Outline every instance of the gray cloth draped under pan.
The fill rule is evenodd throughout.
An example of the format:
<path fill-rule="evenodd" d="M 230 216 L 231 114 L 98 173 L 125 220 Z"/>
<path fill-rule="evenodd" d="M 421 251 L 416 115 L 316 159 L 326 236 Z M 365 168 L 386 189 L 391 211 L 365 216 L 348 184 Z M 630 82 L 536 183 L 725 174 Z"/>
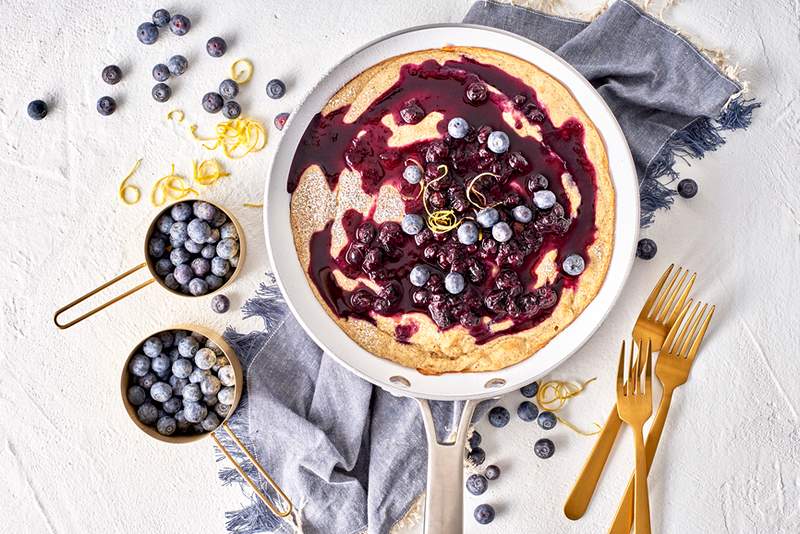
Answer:
<path fill-rule="evenodd" d="M 247 389 L 231 423 L 299 508 L 305 534 L 387 533 L 425 489 L 426 443 L 416 401 L 393 396 L 344 370 L 310 340 L 289 311 L 275 285 L 269 280 L 243 308 L 244 315 L 263 318 L 263 329 L 248 334 L 226 333 L 246 369 Z M 724 106 L 741 88 L 723 75 L 693 47 L 667 27 L 624 0 L 619 0 L 592 23 L 577 22 L 505 4 L 478 2 L 471 7 L 464 22 L 494 26 L 529 37 L 561 55 L 593 83 L 615 112 L 629 140 L 642 184 L 642 224 L 651 222 L 653 210 L 671 203 L 670 191 L 656 180 L 674 178 L 672 167 L 675 157 L 700 156 L 724 142 L 719 131 L 746 127 L 756 104 L 736 99 L 723 111 Z M 243 534 L 266 531 L 289 532 L 293 530 L 275 518 L 261 502 L 242 485 L 251 502 L 241 510 L 227 513 L 229 532 Z M 454 410 L 452 403 L 433 403 L 439 431 L 448 433 Z M 243 481 L 228 464 L 221 464 L 220 478 L 227 484 L 243 485 Z M 224 431 L 217 433 L 225 441 Z"/>

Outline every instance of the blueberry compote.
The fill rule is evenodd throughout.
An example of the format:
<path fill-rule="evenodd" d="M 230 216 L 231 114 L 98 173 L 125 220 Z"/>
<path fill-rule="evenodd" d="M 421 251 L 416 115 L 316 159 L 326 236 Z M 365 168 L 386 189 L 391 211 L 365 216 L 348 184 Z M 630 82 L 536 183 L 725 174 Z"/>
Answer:
<path fill-rule="evenodd" d="M 578 278 L 559 272 L 552 284 L 537 284 L 535 271 L 546 251 L 557 249 L 556 266 L 571 254 L 578 253 L 588 262 L 587 248 L 594 242 L 596 186 L 595 171 L 584 150 L 584 126 L 573 118 L 556 128 L 530 86 L 500 69 L 465 58 L 440 64 L 432 60 L 403 66 L 397 82 L 373 102 L 353 123 L 342 122 L 349 108 L 345 106 L 324 116 L 317 114 L 307 128 L 299 144 L 288 179 L 288 190 L 293 193 L 303 172 L 311 165 L 319 165 L 333 189 L 341 172 L 348 168 L 359 172 L 363 191 L 374 196 L 386 183 L 396 186 L 406 200 L 405 211 L 427 217 L 431 210 L 449 210 L 457 223 L 474 218 L 482 206 L 499 210 L 499 222 L 509 224 L 513 234 L 505 243 L 494 240 L 491 229 L 483 228 L 478 242 L 462 245 L 455 229 L 437 233 L 428 228 L 413 236 L 405 234 L 397 222 L 378 223 L 356 211 L 348 211 L 342 220 L 349 242 L 336 256 L 331 257 L 331 223 L 312 236 L 309 275 L 330 308 L 339 316 L 373 321 L 374 314 L 393 316 L 414 312 L 426 313 L 442 330 L 462 324 L 481 344 L 499 336 L 532 328 L 551 314 L 564 287 L 577 285 Z M 380 121 L 389 114 L 399 127 L 416 123 L 434 111 L 444 115 L 437 127 L 440 136 L 395 148 L 387 144 L 392 131 Z M 508 151 L 498 154 L 487 148 L 487 136 L 497 129 L 510 137 Z M 447 122 L 458 116 L 471 125 L 466 136 L 458 140 L 447 135 Z M 411 184 L 402 178 L 407 162 L 416 162 L 425 170 L 422 184 Z M 467 286 L 457 294 L 449 294 L 443 281 L 450 271 L 462 274 Z M 580 194 L 580 206 L 570 206 L 561 176 L 569 172 Z M 502 117 L 510 113 L 517 129 L 527 123 L 539 126 L 543 140 L 515 132 Z M 548 209 L 538 209 L 532 200 L 535 191 L 552 190 L 558 202 Z M 412 267 L 426 265 L 431 275 L 422 287 L 413 286 L 408 278 Z M 337 270 L 360 283 L 352 292 L 340 287 L 332 274 Z M 418 326 L 407 321 L 394 332 L 398 340 L 407 342 Z M 527 222 L 516 221 L 511 210 L 520 204 L 529 207 L 534 216 Z M 490 325 L 511 319 L 511 327 L 493 333 Z M 378 284 L 378 292 L 366 286 L 366 278 Z"/>

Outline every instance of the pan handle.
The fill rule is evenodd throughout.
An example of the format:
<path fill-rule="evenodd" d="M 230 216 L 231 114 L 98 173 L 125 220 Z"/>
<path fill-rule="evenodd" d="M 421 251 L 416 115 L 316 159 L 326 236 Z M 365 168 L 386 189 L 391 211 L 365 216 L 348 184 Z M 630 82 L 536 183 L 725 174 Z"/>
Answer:
<path fill-rule="evenodd" d="M 237 448 L 242 451 L 282 501 L 281 510 L 260 490 L 258 486 L 235 459 L 218 438 L 214 432 L 210 434 L 218 446 L 239 473 L 265 505 L 268 507 L 273 514 L 281 518 L 285 518 L 291 514 L 293 510 L 293 503 L 276 482 L 270 476 L 253 455 L 234 433 L 226 421 L 222 426 L 234 442 Z"/>
<path fill-rule="evenodd" d="M 77 318 L 65 323 L 59 323 L 59 316 L 96 294 L 141 269 L 145 267 L 146 263 L 142 263 L 106 282 L 84 295 L 74 300 L 56 311 L 53 318 L 54 322 L 59 329 L 66 329 L 78 323 L 122 299 L 155 282 L 154 277 L 122 293 L 100 305 L 90 310 Z"/>
<path fill-rule="evenodd" d="M 458 424 L 454 442 L 439 443 L 437 437 L 429 402 L 424 399 L 418 399 L 426 433 L 428 448 L 427 490 L 424 513 L 424 534 L 463 534 L 463 479 L 465 444 L 468 429 L 477 401 L 469 400 L 464 405 Z"/>

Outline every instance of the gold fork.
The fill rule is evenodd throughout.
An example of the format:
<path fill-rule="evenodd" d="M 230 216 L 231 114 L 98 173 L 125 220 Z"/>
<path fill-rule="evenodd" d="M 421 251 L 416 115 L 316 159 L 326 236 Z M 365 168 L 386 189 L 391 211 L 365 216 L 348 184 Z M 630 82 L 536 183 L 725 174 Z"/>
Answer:
<path fill-rule="evenodd" d="M 650 340 L 639 340 L 639 356 L 634 359 L 635 344 L 631 342 L 629 365 L 625 367 L 625 342 L 622 343 L 617 376 L 617 408 L 620 418 L 633 429 L 635 449 L 635 471 L 634 518 L 636 534 L 650 534 L 650 514 L 647 481 L 647 464 L 643 434 L 643 426 L 652 414 L 652 355 Z M 641 376 L 644 369 L 644 377 Z"/>
<path fill-rule="evenodd" d="M 692 305 L 691 299 L 681 312 L 676 323 L 683 326 L 676 338 L 677 328 L 671 330 L 664 343 L 655 368 L 656 375 L 663 387 L 663 393 L 655 418 L 648 435 L 645 450 L 648 473 L 662 433 L 674 390 L 686 382 L 695 357 L 706 332 L 715 310 L 715 305 L 708 309 L 708 304 L 696 303 L 687 321 L 683 323 L 684 316 Z M 611 534 L 629 534 L 633 522 L 634 480 L 632 476 L 609 532 Z"/>
<path fill-rule="evenodd" d="M 675 325 L 678 316 L 696 279 L 696 272 L 687 281 L 688 271 L 679 267 L 670 279 L 670 275 L 674 268 L 674 264 L 668 267 L 652 290 L 641 310 L 633 330 L 633 339 L 650 339 L 652 352 L 659 350 L 668 334 Z M 569 519 L 576 520 L 583 516 L 594 492 L 618 433 L 622 422 L 619 417 L 616 406 L 613 406 L 605 424 L 564 506 L 564 513 Z"/>

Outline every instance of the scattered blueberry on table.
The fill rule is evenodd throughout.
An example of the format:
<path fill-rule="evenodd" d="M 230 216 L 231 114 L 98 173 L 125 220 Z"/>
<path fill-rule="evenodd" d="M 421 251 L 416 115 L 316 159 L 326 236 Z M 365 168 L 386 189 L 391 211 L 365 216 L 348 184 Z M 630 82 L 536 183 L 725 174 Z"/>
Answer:
<path fill-rule="evenodd" d="M 651 239 L 647 238 L 643 238 L 639 240 L 637 246 L 636 255 L 641 259 L 645 260 L 649 260 L 653 258 L 656 254 L 657 250 L 657 246 L 655 242 Z"/>
<path fill-rule="evenodd" d="M 238 95 L 239 91 L 239 86 L 237 82 L 231 79 L 225 79 L 220 83 L 219 88 L 219 93 L 224 99 L 229 100 L 234 98 Z"/>
<path fill-rule="evenodd" d="M 474 465 L 481 465 L 485 460 L 485 451 L 480 447 L 473 447 L 469 452 L 467 456 L 468 460 Z"/>
<path fill-rule="evenodd" d="M 478 523 L 483 525 L 491 523 L 494 519 L 495 515 L 495 510 L 491 505 L 487 504 L 481 504 L 476 507 L 473 515 L 475 519 Z"/>
<path fill-rule="evenodd" d="M 159 36 L 159 32 L 157 26 L 151 22 L 144 22 L 138 26 L 137 31 L 137 37 L 142 44 L 150 45 L 156 42 Z"/>
<path fill-rule="evenodd" d="M 467 490 L 473 495 L 480 495 L 484 493 L 488 488 L 488 482 L 486 477 L 482 475 L 478 474 L 472 474 L 467 478 L 466 485 Z"/>
<path fill-rule="evenodd" d="M 114 65 L 110 65 L 103 68 L 101 75 L 103 81 L 108 84 L 113 85 L 117 84 L 122 78 L 122 71 L 118 66 Z"/>
<path fill-rule="evenodd" d="M 152 16 L 152 20 L 153 24 L 160 28 L 168 27 L 171 17 L 169 13 L 166 9 L 157 9 Z"/>
<path fill-rule="evenodd" d="M 523 401 L 518 407 L 517 412 L 518 416 L 524 421 L 529 422 L 536 420 L 539 412 L 536 405 L 529 401 Z"/>
<path fill-rule="evenodd" d="M 537 457 L 544 459 L 550 458 L 554 454 L 555 446 L 551 439 L 543 438 L 536 441 L 534 445 L 534 452 Z"/>
<path fill-rule="evenodd" d="M 241 114 L 241 106 L 235 101 L 232 100 L 225 102 L 222 109 L 222 113 L 225 118 L 230 120 L 238 118 Z"/>
<path fill-rule="evenodd" d="M 127 390 L 126 399 L 136 410 L 137 418 L 144 424 L 155 428 L 162 435 L 189 435 L 215 430 L 227 415 L 235 398 L 235 377 L 232 366 L 219 347 L 210 340 L 195 332 L 179 330 L 163 332 L 146 340 L 138 349 L 141 353 L 133 356 L 128 367 L 131 384 Z M 159 374 L 157 368 L 162 365 L 167 365 Z M 187 380 L 191 376 L 196 376 L 196 381 Z"/>
<path fill-rule="evenodd" d="M 274 125 L 279 131 L 282 130 L 285 124 L 289 117 L 289 113 L 283 112 L 276 115 L 274 119 Z"/>
<path fill-rule="evenodd" d="M 500 475 L 500 468 L 495 465 L 490 465 L 485 468 L 484 475 L 488 480 L 496 480 Z"/>
<path fill-rule="evenodd" d="M 269 97 L 273 99 L 278 99 L 284 96 L 286 89 L 284 82 L 278 79 L 271 79 L 267 84 L 266 88 L 266 92 Z"/>
<path fill-rule="evenodd" d="M 100 114 L 104 116 L 108 116 L 114 113 L 117 106 L 116 101 L 112 97 L 108 96 L 104 96 L 97 100 L 97 110 Z"/>
<path fill-rule="evenodd" d="M 223 105 L 223 99 L 221 95 L 217 93 L 213 92 L 209 92 L 204 95 L 202 99 L 202 106 L 205 111 L 209 113 L 218 113 L 222 109 Z"/>
<path fill-rule="evenodd" d="M 167 287 L 185 294 L 201 296 L 220 288 L 234 274 L 239 258 L 239 236 L 235 226 L 221 210 L 212 204 L 204 201 L 180 202 L 168 208 L 158 218 L 151 234 L 148 238 L 148 255 L 154 266 L 155 273 Z M 191 343 L 191 338 L 184 338 L 178 341 L 178 349 L 184 357 L 190 357 L 185 351 L 198 348 L 185 346 Z"/>
<path fill-rule="evenodd" d="M 40 120 L 44 118 L 48 112 L 48 106 L 44 101 L 40 100 L 33 100 L 28 104 L 27 108 L 27 112 L 30 118 L 34 120 Z"/>
<path fill-rule="evenodd" d="M 489 411 L 488 416 L 489 421 L 491 425 L 497 428 L 501 428 L 507 425 L 510 420 L 510 415 L 507 409 L 501 406 L 495 406 Z"/>
<path fill-rule="evenodd" d="M 535 381 L 523 387 L 519 390 L 523 396 L 527 398 L 532 398 L 536 396 L 538 392 L 539 386 L 538 382 Z"/>
<path fill-rule="evenodd" d="M 213 297 L 211 301 L 211 307 L 214 312 L 221 314 L 225 313 L 229 310 L 230 306 L 230 301 L 228 297 L 220 294 Z"/>
<path fill-rule="evenodd" d="M 168 101 L 172 94 L 170 86 L 164 83 L 157 83 L 152 90 L 152 97 L 158 102 L 162 103 Z"/>
<path fill-rule="evenodd" d="M 690 178 L 687 178 L 680 181 L 677 186 L 677 191 L 680 196 L 687 199 L 693 198 L 697 194 L 698 190 L 698 186 L 696 181 Z"/>
<path fill-rule="evenodd" d="M 212 57 L 218 58 L 223 56 L 227 49 L 227 44 L 225 40 L 218 36 L 216 36 L 211 38 L 207 41 L 206 48 L 208 54 Z"/>
<path fill-rule="evenodd" d="M 169 22 L 169 28 L 172 33 L 178 36 L 182 36 L 187 34 L 191 28 L 191 24 L 190 20 L 185 15 L 177 14 L 172 16 Z"/>
<path fill-rule="evenodd" d="M 160 63 L 154 66 L 152 70 L 152 75 L 154 79 L 158 82 L 164 82 L 169 79 L 171 74 L 168 66 L 164 64 Z"/>
<path fill-rule="evenodd" d="M 185 73 L 188 68 L 188 60 L 184 56 L 180 55 L 174 55 L 168 59 L 167 66 L 171 75 L 175 76 L 179 76 Z"/>
<path fill-rule="evenodd" d="M 557 418 L 555 414 L 549 411 L 543 411 L 538 414 L 537 422 L 540 427 L 545 430 L 551 430 L 556 426 L 557 422 Z"/>

